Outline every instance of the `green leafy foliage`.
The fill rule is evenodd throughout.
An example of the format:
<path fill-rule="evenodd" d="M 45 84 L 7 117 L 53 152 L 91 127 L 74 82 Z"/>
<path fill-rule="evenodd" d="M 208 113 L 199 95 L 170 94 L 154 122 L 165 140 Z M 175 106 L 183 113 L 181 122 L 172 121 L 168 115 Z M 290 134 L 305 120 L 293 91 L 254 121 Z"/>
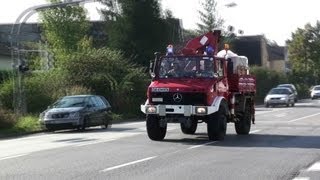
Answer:
<path fill-rule="evenodd" d="M 314 85 L 319 83 L 320 73 L 320 32 L 320 21 L 317 21 L 314 27 L 310 24 L 306 24 L 304 28 L 298 28 L 292 35 L 292 39 L 287 42 L 288 46 L 290 63 L 292 67 L 292 74 L 298 77 L 295 78 L 300 82 L 310 85 Z"/>
<path fill-rule="evenodd" d="M 139 111 L 139 104 L 144 101 L 145 95 L 145 90 L 149 81 L 146 75 L 145 69 L 140 67 L 135 64 L 128 61 L 126 59 L 120 51 L 117 51 L 106 48 L 107 49 L 89 49 L 76 53 L 69 57 L 69 61 L 64 62 L 64 67 L 68 75 L 67 80 L 73 85 L 81 85 L 91 89 L 93 93 L 105 96 L 111 103 L 115 112 L 129 112 L 137 114 Z"/>
<path fill-rule="evenodd" d="M 261 67 L 260 67 L 255 66 L 250 68 L 250 73 L 254 75 L 256 78 L 256 89 L 257 91 L 256 96 L 256 100 L 261 103 L 263 100 L 265 96 L 269 91 L 271 88 L 275 87 L 279 84 L 286 83 L 288 82 L 286 77 L 285 74 L 280 73 L 272 70 Z"/>
<path fill-rule="evenodd" d="M 11 70 L 0 70 L 0 84 L 9 79 L 13 77 L 13 74 Z"/>
<path fill-rule="evenodd" d="M 5 109 L 9 109 L 13 110 L 13 81 L 12 79 L 8 79 L 1 84 L 0 89 L 0 103 L 1 107 L 4 107 Z"/>
<path fill-rule="evenodd" d="M 40 123 L 39 125 L 39 120 L 38 116 L 34 116 L 30 115 L 26 116 L 19 118 L 18 122 L 12 127 L 20 132 L 30 132 L 37 131 L 41 130 Z"/>
<path fill-rule="evenodd" d="M 1 107 L 0 108 L 0 129 L 4 129 L 13 127 L 16 121 L 15 122 L 15 118 L 12 112 Z"/>
<path fill-rule="evenodd" d="M 48 44 L 51 51 L 55 56 L 55 60 L 59 61 L 60 57 L 66 54 L 72 53 L 72 52 L 80 49 L 88 32 L 89 28 L 89 24 L 86 18 L 86 12 L 83 7 L 79 6 L 70 5 L 65 7 L 59 7 L 47 9 L 42 11 L 40 18 L 42 22 L 42 26 L 44 31 L 44 36 Z M 61 2 L 62 1 L 56 0 L 50 0 L 51 3 Z"/>
<path fill-rule="evenodd" d="M 104 12 L 105 18 L 108 22 L 107 31 L 109 41 L 108 42 L 109 47 L 118 49 L 123 51 L 126 57 L 131 57 L 133 61 L 142 65 L 148 66 L 149 62 L 154 56 L 154 52 L 164 50 L 169 43 L 173 43 L 174 38 L 171 35 L 173 31 L 167 28 L 173 24 L 161 18 L 161 14 L 158 0 L 139 1 L 125 0 L 103 0 L 103 3 L 107 5 L 110 10 Z"/>

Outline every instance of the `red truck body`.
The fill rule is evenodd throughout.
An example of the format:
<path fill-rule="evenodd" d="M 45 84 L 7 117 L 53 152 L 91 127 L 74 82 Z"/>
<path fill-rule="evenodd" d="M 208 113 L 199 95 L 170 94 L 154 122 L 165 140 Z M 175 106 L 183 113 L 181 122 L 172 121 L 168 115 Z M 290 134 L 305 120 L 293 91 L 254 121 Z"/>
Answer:
<path fill-rule="evenodd" d="M 164 56 L 156 55 L 155 61 L 151 63 L 150 69 L 152 78 L 152 81 L 147 90 L 147 99 L 145 104 L 141 106 L 141 111 L 146 114 L 147 130 L 149 138 L 153 140 L 163 140 L 166 134 L 167 122 L 180 123 L 182 132 L 186 134 L 194 134 L 197 128 L 197 124 L 203 122 L 207 123 L 208 136 L 210 140 L 223 140 L 226 133 L 226 129 L 227 123 L 231 122 L 235 123 L 235 129 L 238 134 L 249 134 L 251 123 L 254 122 L 254 98 L 256 90 L 256 84 L 255 77 L 249 74 L 246 57 L 242 56 L 217 56 L 218 51 L 205 52 L 209 47 L 217 50 L 220 35 L 220 31 L 214 31 L 190 40 L 178 55 L 171 54 Z"/>

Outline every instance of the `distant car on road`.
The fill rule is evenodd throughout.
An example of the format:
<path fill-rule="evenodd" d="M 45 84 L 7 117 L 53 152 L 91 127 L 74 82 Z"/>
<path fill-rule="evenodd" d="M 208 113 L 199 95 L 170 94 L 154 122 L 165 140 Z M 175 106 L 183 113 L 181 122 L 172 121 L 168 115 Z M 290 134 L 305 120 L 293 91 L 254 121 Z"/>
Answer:
<path fill-rule="evenodd" d="M 320 85 L 316 85 L 315 87 L 314 85 L 310 91 L 312 92 L 310 93 L 311 99 L 315 99 L 320 98 Z"/>
<path fill-rule="evenodd" d="M 291 90 L 291 89 L 283 87 L 279 87 L 275 88 L 272 88 L 266 96 L 264 100 L 265 107 L 273 106 L 278 105 L 285 105 L 288 107 L 290 106 L 288 105 L 294 106 L 295 104 L 294 98 L 294 94 Z"/>
<path fill-rule="evenodd" d="M 65 129 L 77 128 L 79 130 L 84 130 L 88 127 L 101 125 L 103 128 L 107 128 L 111 123 L 111 115 L 110 117 L 111 110 L 111 106 L 107 100 L 103 96 L 93 95 L 76 95 L 74 96 L 67 96 L 63 97 L 57 101 L 46 110 L 40 114 L 40 124 L 45 128 L 50 131 Z"/>
<path fill-rule="evenodd" d="M 296 103 L 298 100 L 298 93 L 295 86 L 292 84 L 280 84 L 276 87 L 284 87 L 292 89 L 291 90 L 294 94 L 294 99 Z"/>

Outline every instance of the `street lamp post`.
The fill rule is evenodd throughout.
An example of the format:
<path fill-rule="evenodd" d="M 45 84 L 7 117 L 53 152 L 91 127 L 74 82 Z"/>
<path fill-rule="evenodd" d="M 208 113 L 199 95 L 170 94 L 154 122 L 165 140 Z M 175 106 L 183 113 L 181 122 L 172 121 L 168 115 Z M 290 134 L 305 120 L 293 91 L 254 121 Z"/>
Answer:
<path fill-rule="evenodd" d="M 28 8 L 21 13 L 18 17 L 15 22 L 12 26 L 10 34 L 11 55 L 13 70 L 14 77 L 13 96 L 13 105 L 15 114 L 19 117 L 21 115 L 27 113 L 25 94 L 23 83 L 23 72 L 21 72 L 21 67 L 22 63 L 20 53 L 21 49 L 20 44 L 20 33 L 22 25 L 34 14 L 42 10 L 58 7 L 65 7 L 69 5 L 77 5 L 81 3 L 94 2 L 97 0 L 64 0 L 64 2 L 49 4 L 39 5 Z M 16 29 L 17 24 L 18 28 Z"/>

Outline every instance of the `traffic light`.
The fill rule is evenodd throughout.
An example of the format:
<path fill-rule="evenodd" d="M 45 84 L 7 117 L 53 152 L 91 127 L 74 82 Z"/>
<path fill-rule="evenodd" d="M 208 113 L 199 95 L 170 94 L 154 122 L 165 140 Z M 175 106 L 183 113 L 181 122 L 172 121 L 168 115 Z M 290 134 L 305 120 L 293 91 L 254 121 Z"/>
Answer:
<path fill-rule="evenodd" d="M 29 67 L 28 64 L 27 64 L 25 59 L 20 59 L 20 65 L 19 63 L 18 68 L 19 72 L 23 72 L 22 73 L 29 71 Z"/>

